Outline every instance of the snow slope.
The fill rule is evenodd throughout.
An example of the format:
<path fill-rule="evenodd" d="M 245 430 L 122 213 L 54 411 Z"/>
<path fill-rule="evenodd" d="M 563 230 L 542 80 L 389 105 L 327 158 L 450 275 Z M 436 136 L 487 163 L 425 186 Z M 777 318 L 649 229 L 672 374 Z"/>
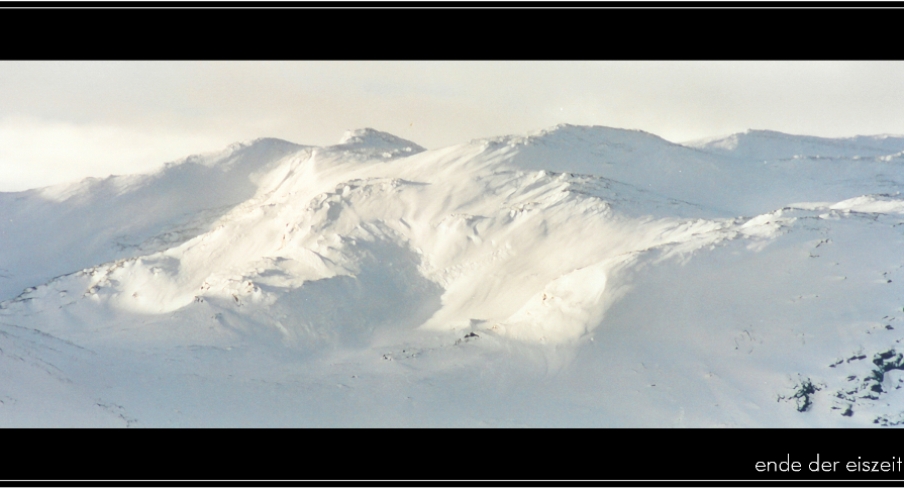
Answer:
<path fill-rule="evenodd" d="M 173 164 L 158 172 L 0 195 L 11 221 L 2 223 L 0 302 L 0 366 L 10 380 L 0 386 L 0 425 L 259 426 L 851 426 L 894 424 L 904 419 L 904 402 L 898 400 L 902 309 L 900 249 L 904 227 L 902 140 L 893 138 L 823 139 L 753 131 L 689 148 L 640 131 L 563 125 L 531 134 L 480 140 L 432 151 L 372 128 L 348 132 L 336 146 L 311 148 L 269 138 Z M 32 408 L 50 398 L 67 408 L 51 411 Z"/>
<path fill-rule="evenodd" d="M 0 208 L 4 209 L 0 227 L 0 299 L 10 298 L 26 287 L 96 264 L 164 248 L 204 232 L 209 224 L 232 207 L 254 195 L 257 190 L 256 178 L 283 157 L 305 151 L 304 147 L 274 139 L 263 139 L 244 144 L 236 144 L 217 154 L 191 156 L 181 161 L 165 165 L 161 170 L 148 175 L 112 176 L 104 179 L 90 178 L 74 183 L 14 193 L 0 193 Z"/>

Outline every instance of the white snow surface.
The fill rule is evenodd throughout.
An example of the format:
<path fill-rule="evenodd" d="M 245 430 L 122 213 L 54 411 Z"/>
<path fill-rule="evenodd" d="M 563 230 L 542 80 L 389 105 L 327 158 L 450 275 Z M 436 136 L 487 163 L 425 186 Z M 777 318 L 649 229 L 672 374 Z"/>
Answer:
<path fill-rule="evenodd" d="M 0 426 L 158 427 L 385 426 L 584 426 L 621 427 L 810 426 L 851 427 L 896 425 L 904 420 L 904 307 L 904 196 L 904 139 L 888 136 L 824 139 L 757 130 L 683 147 L 641 131 L 562 125 L 530 134 L 486 139 L 434 150 L 374 129 L 349 130 L 336 146 L 316 147 L 265 138 L 169 164 L 156 173 L 98 179 L 16 193 L 0 193 Z"/>

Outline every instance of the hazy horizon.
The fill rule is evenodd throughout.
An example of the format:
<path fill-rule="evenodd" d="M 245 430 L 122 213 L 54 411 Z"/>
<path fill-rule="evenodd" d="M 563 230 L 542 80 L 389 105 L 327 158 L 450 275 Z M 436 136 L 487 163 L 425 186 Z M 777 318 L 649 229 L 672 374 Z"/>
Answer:
<path fill-rule="evenodd" d="M 0 191 L 16 191 L 89 177 L 144 172 L 188 155 L 218 150 L 232 143 L 270 136 L 309 145 L 334 145 L 346 130 L 369 127 L 395 134 L 432 149 L 485 137 L 532 132 L 558 124 L 595 125 L 642 130 L 678 143 L 733 134 L 750 129 L 825 137 L 904 133 L 904 121 L 899 115 L 904 107 L 904 62 L 804 62 L 640 61 L 582 62 L 548 61 L 490 62 L 426 61 L 404 62 L 360 61 L 304 62 L 158 62 L 4 61 L 0 65 Z"/>

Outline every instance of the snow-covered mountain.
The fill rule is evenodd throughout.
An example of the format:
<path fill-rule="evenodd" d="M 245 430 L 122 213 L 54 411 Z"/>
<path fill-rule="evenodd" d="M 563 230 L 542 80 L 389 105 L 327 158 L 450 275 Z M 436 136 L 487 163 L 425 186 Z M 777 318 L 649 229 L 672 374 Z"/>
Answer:
<path fill-rule="evenodd" d="M 765 130 L 749 130 L 743 133 L 735 134 L 730 136 L 693 142 L 687 145 L 708 151 L 743 159 L 766 160 L 801 159 L 867 159 L 899 157 L 904 148 L 904 137 L 891 135 L 861 136 L 835 139 L 809 136 L 800 136 Z"/>
<path fill-rule="evenodd" d="M 903 297 L 904 239 L 904 138 L 887 136 L 828 139 L 755 131 L 682 146 L 641 131 L 562 125 L 527 135 L 484 139 L 436 150 L 372 129 L 350 131 L 333 147 L 312 147 L 267 138 L 232 146 L 221 153 L 189 157 L 148 175 L 120 176 L 0 195 L 5 217 L 0 223 L 0 426 L 847 426 L 890 425 L 904 421 Z"/>

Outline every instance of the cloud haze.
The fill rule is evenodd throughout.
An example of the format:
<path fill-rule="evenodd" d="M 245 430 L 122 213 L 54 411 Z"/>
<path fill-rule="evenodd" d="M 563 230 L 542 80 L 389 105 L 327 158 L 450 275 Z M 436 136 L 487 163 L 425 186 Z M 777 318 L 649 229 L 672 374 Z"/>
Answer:
<path fill-rule="evenodd" d="M 261 137 L 277 137 L 304 144 L 333 144 L 347 128 L 374 127 L 434 148 L 479 138 L 534 130 L 561 123 L 602 125 L 645 130 L 676 142 L 742 131 L 749 128 L 833 137 L 904 132 L 904 62 L 501 62 L 422 62 L 60 62 L 0 62 L 0 191 L 20 190 L 84 177 L 145 171 L 190 154 L 218 149 L 233 142 Z"/>

